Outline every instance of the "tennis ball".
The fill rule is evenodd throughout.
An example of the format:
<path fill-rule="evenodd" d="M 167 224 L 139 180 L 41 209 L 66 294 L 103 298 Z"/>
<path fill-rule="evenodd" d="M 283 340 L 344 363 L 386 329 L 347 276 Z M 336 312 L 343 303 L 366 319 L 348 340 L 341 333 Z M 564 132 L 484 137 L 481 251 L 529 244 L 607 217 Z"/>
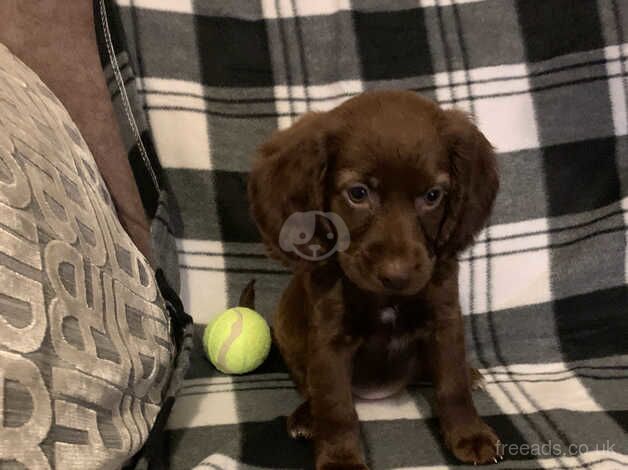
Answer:
<path fill-rule="evenodd" d="M 271 341 L 270 329 L 264 318 L 255 311 L 245 307 L 236 307 L 227 310 L 215 318 L 205 329 L 203 336 L 203 344 L 206 356 L 219 371 L 229 374 L 242 374 L 252 371 L 262 364 L 270 351 Z"/>

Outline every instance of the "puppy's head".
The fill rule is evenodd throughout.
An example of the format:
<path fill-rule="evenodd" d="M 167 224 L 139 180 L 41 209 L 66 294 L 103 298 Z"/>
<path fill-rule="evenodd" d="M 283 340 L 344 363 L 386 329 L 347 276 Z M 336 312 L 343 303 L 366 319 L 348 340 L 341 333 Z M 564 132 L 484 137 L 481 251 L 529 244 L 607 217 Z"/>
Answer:
<path fill-rule="evenodd" d="M 273 255 L 292 267 L 335 256 L 348 278 L 362 289 L 381 294 L 411 295 L 421 290 L 430 279 L 436 262 L 444 257 L 451 257 L 468 246 L 488 218 L 498 187 L 494 155 L 490 143 L 461 111 L 443 111 L 435 104 L 410 92 L 376 91 L 359 95 L 329 112 L 306 115 L 289 129 L 278 132 L 261 147 L 250 176 L 249 193 L 253 214 L 264 241 Z M 307 227 L 291 226 L 298 220 L 307 220 Z"/>

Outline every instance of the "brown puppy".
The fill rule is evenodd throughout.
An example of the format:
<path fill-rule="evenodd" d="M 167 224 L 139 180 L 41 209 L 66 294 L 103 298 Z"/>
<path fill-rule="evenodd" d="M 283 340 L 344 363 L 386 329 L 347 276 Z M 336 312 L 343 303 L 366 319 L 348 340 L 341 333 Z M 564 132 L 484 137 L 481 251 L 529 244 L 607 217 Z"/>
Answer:
<path fill-rule="evenodd" d="M 260 149 L 250 176 L 249 193 L 253 215 L 269 252 L 296 272 L 282 297 L 274 321 L 274 337 L 305 402 L 287 419 L 290 434 L 313 439 L 317 468 L 366 468 L 359 440 L 359 424 L 353 404 L 353 395 L 378 399 L 396 392 L 416 377 L 431 378 L 436 388 L 436 407 L 446 444 L 462 462 L 491 463 L 498 457 L 497 435 L 479 418 L 471 398 L 472 375 L 466 361 L 462 319 L 458 298 L 458 253 L 471 243 L 488 218 L 499 185 L 492 146 L 461 111 L 444 111 L 434 103 L 407 91 L 373 91 L 357 96 L 329 112 L 308 114 L 287 130 L 277 132 Z"/>

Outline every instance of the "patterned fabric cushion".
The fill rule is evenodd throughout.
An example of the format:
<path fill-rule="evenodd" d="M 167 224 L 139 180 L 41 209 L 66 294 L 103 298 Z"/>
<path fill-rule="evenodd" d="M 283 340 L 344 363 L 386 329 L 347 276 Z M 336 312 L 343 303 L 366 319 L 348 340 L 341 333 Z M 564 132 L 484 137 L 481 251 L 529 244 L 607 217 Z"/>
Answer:
<path fill-rule="evenodd" d="M 17 462 L 28 468 L 56 468 L 66 470 L 76 468 L 118 468 L 142 447 L 162 403 L 162 394 L 170 376 L 174 351 L 169 322 L 150 267 L 119 224 L 111 200 L 89 151 L 67 112 L 37 76 L 0 44 L 0 467 Z"/>

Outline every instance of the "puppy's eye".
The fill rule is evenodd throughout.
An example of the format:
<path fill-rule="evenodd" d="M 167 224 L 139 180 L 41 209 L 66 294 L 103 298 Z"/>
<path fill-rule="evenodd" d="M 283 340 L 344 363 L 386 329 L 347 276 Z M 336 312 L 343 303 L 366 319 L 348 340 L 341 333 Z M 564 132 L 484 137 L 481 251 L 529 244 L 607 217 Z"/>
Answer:
<path fill-rule="evenodd" d="M 363 185 L 358 185 L 350 187 L 347 191 L 347 194 L 350 200 L 355 203 L 362 203 L 368 198 L 369 192 L 367 187 Z"/>
<path fill-rule="evenodd" d="M 425 204 L 429 207 L 433 207 L 437 206 L 440 202 L 443 196 L 443 190 L 435 186 L 425 193 L 424 198 Z"/>

